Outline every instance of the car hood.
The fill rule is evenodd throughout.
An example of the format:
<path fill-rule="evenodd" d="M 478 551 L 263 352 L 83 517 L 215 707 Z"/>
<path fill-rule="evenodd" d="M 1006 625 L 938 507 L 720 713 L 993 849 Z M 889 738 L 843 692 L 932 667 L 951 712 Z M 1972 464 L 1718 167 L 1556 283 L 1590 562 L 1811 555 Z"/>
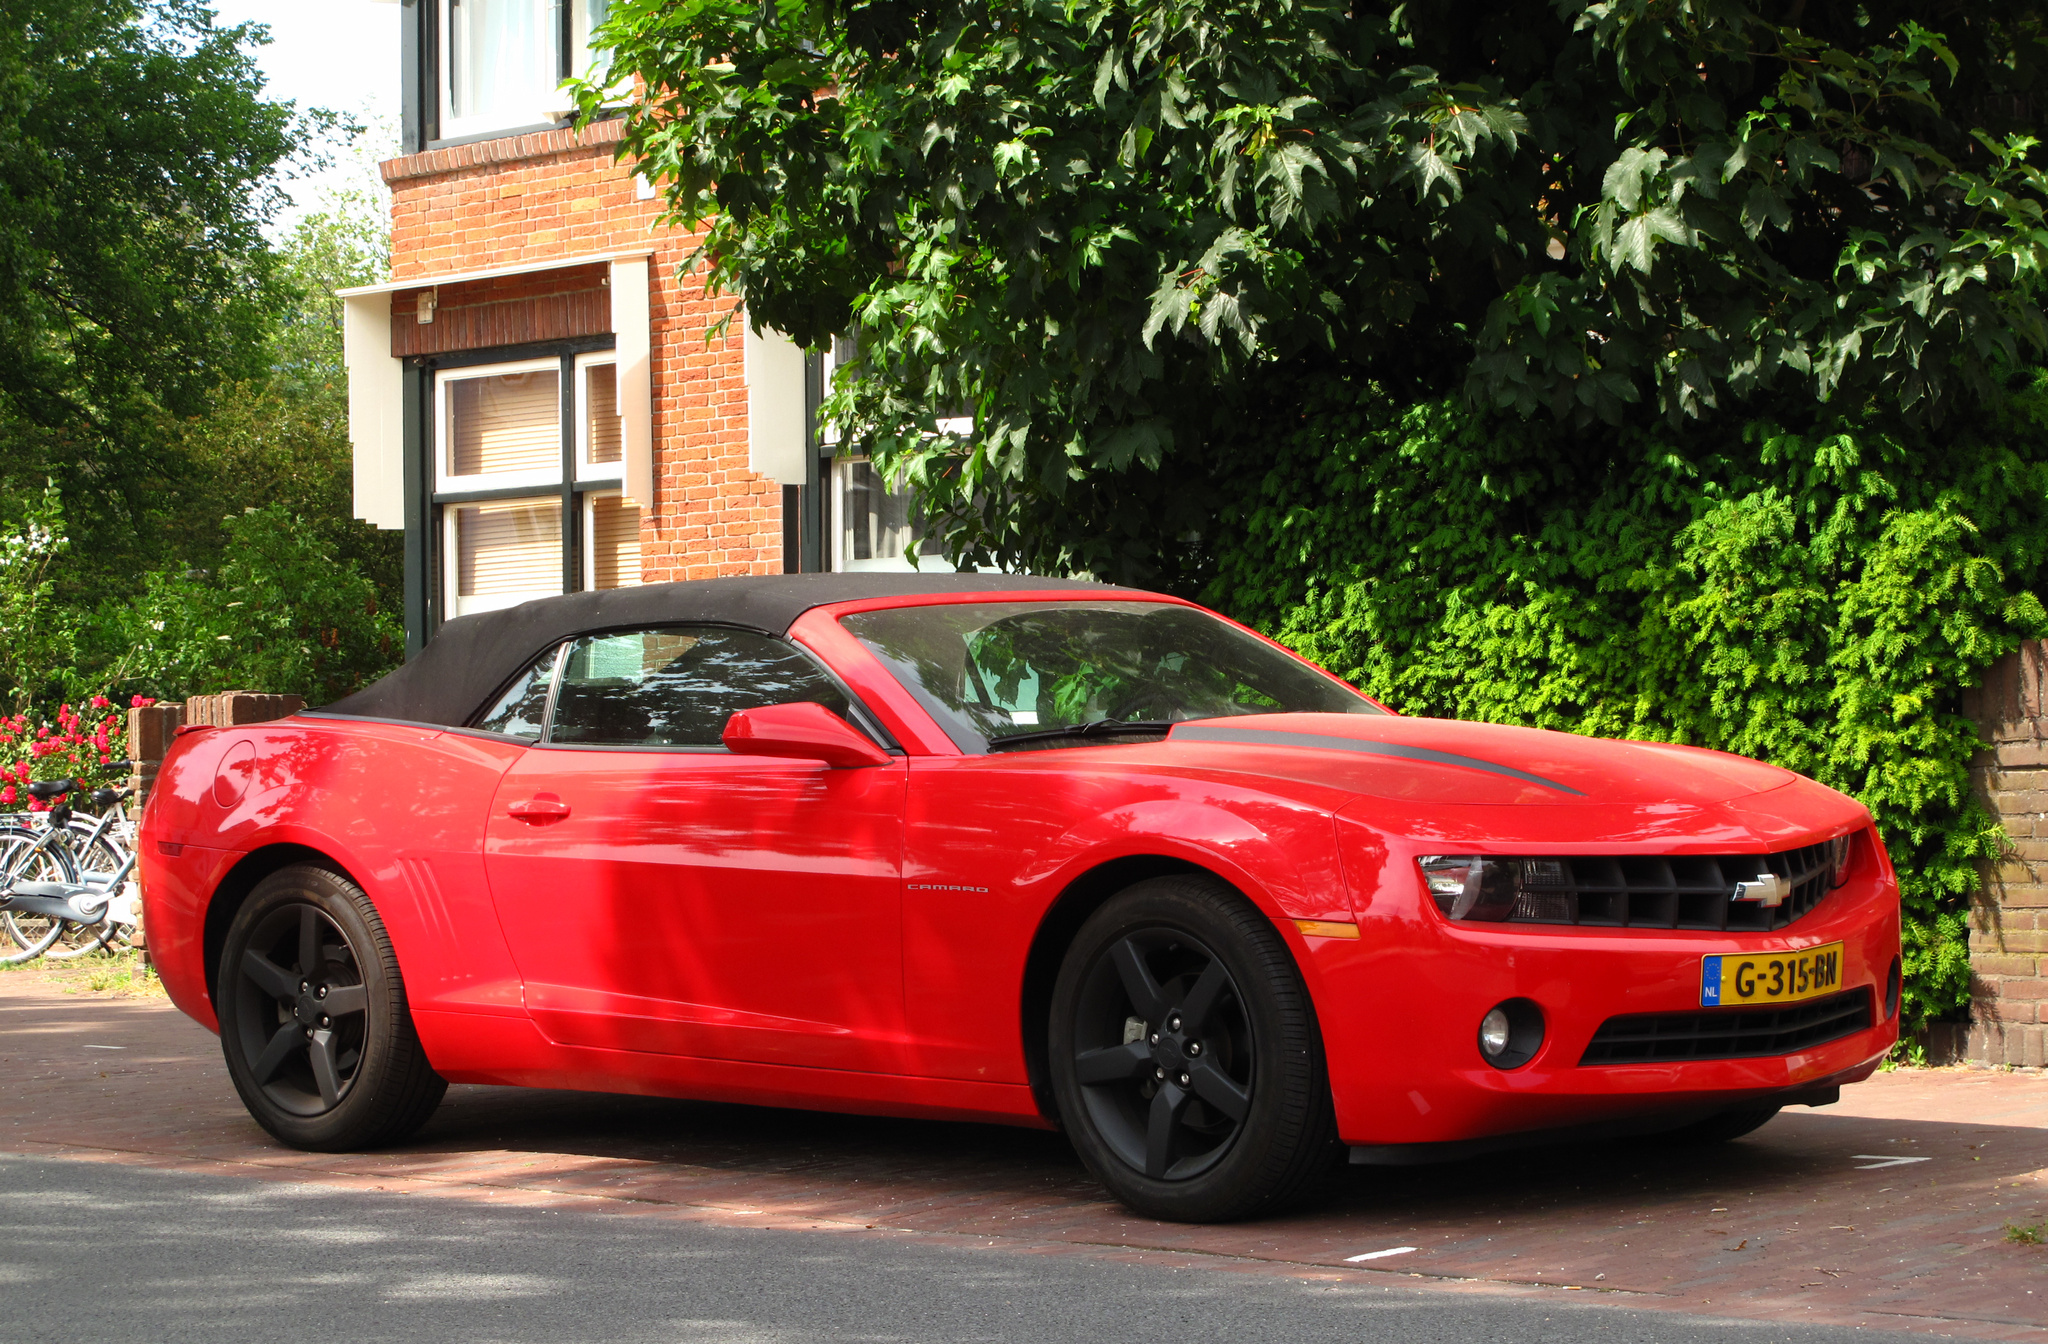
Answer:
<path fill-rule="evenodd" d="M 1463 721 L 1399 716 L 1293 713 L 1192 721 L 1175 725 L 1166 742 L 1216 758 L 1215 764 L 1297 779 L 1374 797 L 1430 804 L 1532 804 L 1558 806 L 1666 805 L 1709 806 L 1774 789 L 1801 777 L 1792 772 L 1738 756 L 1691 747 L 1595 738 L 1560 732 Z"/>

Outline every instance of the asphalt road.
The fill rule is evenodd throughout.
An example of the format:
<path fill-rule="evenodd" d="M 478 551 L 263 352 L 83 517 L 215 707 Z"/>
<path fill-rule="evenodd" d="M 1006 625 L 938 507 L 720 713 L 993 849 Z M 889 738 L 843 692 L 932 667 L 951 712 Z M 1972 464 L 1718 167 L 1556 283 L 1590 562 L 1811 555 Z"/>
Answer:
<path fill-rule="evenodd" d="M 553 1211 L 0 1154 L 0 1341 L 203 1341 L 516 1341 L 695 1344 L 803 1344 L 814 1341 L 1243 1341 L 1433 1344 L 1437 1341 L 1803 1344 L 1910 1337 L 1841 1328 L 1724 1321 L 1565 1299 L 1343 1284 L 913 1242 L 856 1233 L 719 1227 L 601 1212 Z"/>

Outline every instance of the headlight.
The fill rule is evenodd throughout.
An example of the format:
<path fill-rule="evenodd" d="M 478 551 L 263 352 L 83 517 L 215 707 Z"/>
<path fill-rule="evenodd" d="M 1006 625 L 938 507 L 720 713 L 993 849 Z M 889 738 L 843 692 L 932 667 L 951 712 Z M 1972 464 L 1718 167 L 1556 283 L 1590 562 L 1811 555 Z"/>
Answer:
<path fill-rule="evenodd" d="M 1424 856 L 1418 862 L 1431 895 L 1445 915 L 1456 920 L 1502 921 L 1513 912 L 1517 891 L 1518 861 L 1478 856 Z"/>
<path fill-rule="evenodd" d="M 1563 861 L 1555 859 L 1487 856 L 1425 856 L 1418 859 L 1427 887 L 1441 910 L 1449 918 L 1468 921 L 1502 921 L 1517 913 L 1524 919 L 1573 921 L 1570 911 L 1570 876 Z"/>
<path fill-rule="evenodd" d="M 1838 837 L 1828 843 L 1828 854 L 1831 870 L 1831 887 L 1839 888 L 1847 881 L 1853 851 L 1853 834 Z"/>

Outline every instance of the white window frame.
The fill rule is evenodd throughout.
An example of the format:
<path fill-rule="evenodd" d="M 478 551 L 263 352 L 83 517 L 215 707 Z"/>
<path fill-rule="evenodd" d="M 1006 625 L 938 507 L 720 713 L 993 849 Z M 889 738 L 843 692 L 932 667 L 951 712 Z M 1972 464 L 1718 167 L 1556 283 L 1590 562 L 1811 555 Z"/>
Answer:
<path fill-rule="evenodd" d="M 511 596 L 500 599 L 477 598 L 463 599 L 460 594 L 460 557 L 457 519 L 460 509 L 467 507 L 546 504 L 562 515 L 561 496 L 559 490 L 553 492 L 464 504 L 450 503 L 441 506 L 441 550 L 443 578 L 443 613 L 449 618 L 501 609 L 541 597 L 561 594 L 560 567 L 558 562 L 554 592 Z M 559 557 L 561 548 L 558 541 L 556 550 Z M 561 520 L 566 527 L 566 517 Z"/>
<path fill-rule="evenodd" d="M 536 91 L 535 104 L 555 104 L 460 116 L 455 115 L 453 92 L 453 7 L 450 0 L 434 0 L 438 59 L 439 109 L 439 137 L 446 140 L 556 121 L 566 109 L 567 96 L 555 92 L 560 81 L 550 86 L 549 95 Z M 551 69 L 561 69 L 559 5 L 563 0 L 526 0 L 545 11 Z"/>
<path fill-rule="evenodd" d="M 623 496 L 620 489 L 598 489 L 583 492 L 580 497 L 579 514 L 581 557 L 581 572 L 582 591 L 596 591 L 595 504 L 599 498 L 619 499 Z"/>
<path fill-rule="evenodd" d="M 577 356 L 574 363 L 575 377 L 574 397 L 576 482 L 579 488 L 594 487 L 601 489 L 608 484 L 623 483 L 624 472 L 623 437 L 623 388 L 618 385 L 619 363 L 615 351 L 603 351 Z M 586 371 L 589 367 L 611 365 L 615 372 L 615 406 L 621 417 L 621 459 L 615 462 L 595 464 L 590 461 L 589 427 L 590 419 L 588 404 Z"/>
<path fill-rule="evenodd" d="M 467 366 L 436 371 L 434 382 L 435 426 L 433 450 L 437 493 L 552 486 L 558 492 L 563 482 L 559 451 L 551 470 L 453 475 L 448 470 L 453 441 L 448 392 L 451 383 L 468 379 L 502 376 L 527 372 L 550 372 L 556 375 L 558 386 L 556 402 L 558 416 L 561 403 L 559 383 L 562 361 L 557 357 L 500 364 Z M 581 397 L 579 376 L 579 408 Z"/>
<path fill-rule="evenodd" d="M 836 572 L 955 573 L 955 567 L 942 556 L 919 553 L 917 566 L 913 565 L 899 553 L 856 560 L 842 554 L 846 530 L 846 496 L 842 484 L 842 466 L 871 461 L 864 453 L 832 457 L 824 475 L 829 497 L 830 526 L 829 547 L 832 570 Z"/>

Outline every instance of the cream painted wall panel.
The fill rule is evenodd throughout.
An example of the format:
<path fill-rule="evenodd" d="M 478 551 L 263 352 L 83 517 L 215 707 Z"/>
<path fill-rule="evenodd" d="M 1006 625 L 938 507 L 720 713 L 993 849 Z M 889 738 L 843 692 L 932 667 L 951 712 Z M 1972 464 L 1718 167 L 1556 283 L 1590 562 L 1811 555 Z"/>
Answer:
<path fill-rule="evenodd" d="M 650 267 L 647 257 L 612 261 L 610 276 L 613 333 L 615 338 L 617 407 L 620 420 L 624 467 L 624 496 L 648 509 L 654 504 L 654 466 L 652 427 L 651 343 L 649 293 Z"/>
<path fill-rule="evenodd" d="M 773 330 L 757 332 L 742 314 L 744 326 L 744 367 L 747 392 L 749 470 L 789 486 L 806 484 L 808 440 L 805 412 L 805 351 L 786 336 Z"/>
<path fill-rule="evenodd" d="M 390 295 L 380 292 L 344 298 L 345 367 L 348 375 L 354 516 L 385 530 L 403 530 L 405 523 L 403 439 L 403 364 L 390 356 Z"/>

